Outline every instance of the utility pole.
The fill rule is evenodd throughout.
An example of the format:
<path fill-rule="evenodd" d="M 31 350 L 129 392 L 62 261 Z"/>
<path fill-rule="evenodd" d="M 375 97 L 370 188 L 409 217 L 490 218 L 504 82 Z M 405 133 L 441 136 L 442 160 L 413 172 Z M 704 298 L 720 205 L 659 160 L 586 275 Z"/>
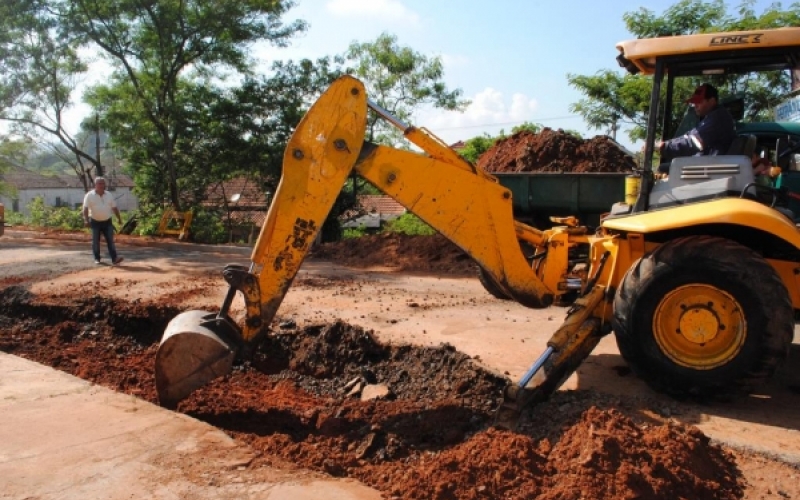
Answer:
<path fill-rule="evenodd" d="M 100 133 L 99 120 L 99 114 L 96 113 L 95 121 L 96 141 L 96 177 L 103 177 L 103 169 L 101 161 Z"/>
<path fill-rule="evenodd" d="M 611 125 L 611 138 L 616 141 L 616 137 L 618 128 L 619 115 L 615 112 L 613 115 L 613 121 Z"/>

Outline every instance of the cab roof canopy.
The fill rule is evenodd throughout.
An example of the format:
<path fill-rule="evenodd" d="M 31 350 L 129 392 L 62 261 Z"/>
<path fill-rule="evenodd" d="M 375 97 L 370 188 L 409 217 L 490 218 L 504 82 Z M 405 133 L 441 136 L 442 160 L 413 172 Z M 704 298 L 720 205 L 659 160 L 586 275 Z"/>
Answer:
<path fill-rule="evenodd" d="M 734 74 L 755 71 L 769 71 L 800 67 L 800 28 L 791 27 L 766 30 L 743 31 L 700 34 L 629 40 L 617 43 L 617 48 L 620 52 L 617 60 L 629 73 L 651 75 L 655 72 L 656 60 L 661 59 L 666 70 L 672 77 L 717 74 Z"/>

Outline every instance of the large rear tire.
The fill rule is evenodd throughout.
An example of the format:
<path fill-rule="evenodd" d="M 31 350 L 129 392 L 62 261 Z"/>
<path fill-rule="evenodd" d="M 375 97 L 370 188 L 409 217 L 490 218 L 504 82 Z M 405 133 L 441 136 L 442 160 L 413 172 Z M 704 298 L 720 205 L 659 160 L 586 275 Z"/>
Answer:
<path fill-rule="evenodd" d="M 775 271 L 763 257 L 743 245 L 722 238 L 694 235 L 667 242 L 637 261 L 626 274 L 615 296 L 613 326 L 620 353 L 636 373 L 654 389 L 680 398 L 689 396 L 703 399 L 753 388 L 768 379 L 787 356 L 792 341 L 794 325 L 793 310 L 788 291 Z"/>

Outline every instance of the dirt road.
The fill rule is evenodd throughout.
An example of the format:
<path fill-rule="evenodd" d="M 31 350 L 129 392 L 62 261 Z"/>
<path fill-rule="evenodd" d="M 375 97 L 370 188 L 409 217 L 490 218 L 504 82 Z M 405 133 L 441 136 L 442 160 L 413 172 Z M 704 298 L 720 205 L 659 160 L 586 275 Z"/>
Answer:
<path fill-rule="evenodd" d="M 437 276 L 392 272 L 387 268 L 353 269 L 314 259 L 305 264 L 280 309 L 277 322 L 298 329 L 317 324 L 330 324 L 338 320 L 373 331 L 379 342 L 437 347 L 446 342 L 494 372 L 516 379 L 528 368 L 564 317 L 564 309 L 529 310 L 511 302 L 497 300 L 486 293 L 476 279 L 469 277 Z M 744 498 L 800 498 L 797 466 L 800 462 L 800 340 L 797 336 L 787 368 L 761 394 L 706 406 L 677 402 L 654 393 L 628 371 L 611 337 L 605 339 L 563 389 L 578 390 L 586 409 L 614 400 L 630 414 L 654 424 L 668 422 L 695 426 L 735 456 L 735 462 L 744 479 Z M 31 233 L 9 231 L 0 244 L 0 290 L 17 285 L 31 292 L 39 302 L 63 304 L 92 297 L 102 297 L 126 303 L 153 302 L 178 309 L 217 309 L 226 291 L 219 272 L 225 263 L 247 263 L 250 250 L 241 248 L 202 247 L 178 243 L 165 245 L 124 238 L 117 242 L 127 261 L 120 267 L 94 266 L 85 236 L 38 237 Z M 253 438 L 252 446 L 273 447 Z M 551 412 L 576 403 L 571 399 Z"/>

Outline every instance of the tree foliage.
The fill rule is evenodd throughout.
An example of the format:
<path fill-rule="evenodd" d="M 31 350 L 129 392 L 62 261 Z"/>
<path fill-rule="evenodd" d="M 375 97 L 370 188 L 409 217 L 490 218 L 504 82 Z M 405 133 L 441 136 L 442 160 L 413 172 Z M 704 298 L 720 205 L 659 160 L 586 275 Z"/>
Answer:
<path fill-rule="evenodd" d="M 399 44 L 394 36 L 383 34 L 376 41 L 352 44 L 345 53 L 312 61 L 275 62 L 265 75 L 254 76 L 247 50 L 253 42 L 268 42 L 282 47 L 307 25 L 302 21 L 282 22 L 294 0 L 8 0 L 2 7 L 0 50 L 12 70 L 0 79 L 0 119 L 15 120 L 50 134 L 63 134 L 63 112 L 73 105 L 78 81 L 89 67 L 82 57 L 93 52 L 108 69 L 109 77 L 83 91 L 83 100 L 93 108 L 77 138 L 60 142 L 76 155 L 75 165 L 88 164 L 80 176 L 89 180 L 100 168 L 103 160 L 84 139 L 107 133 L 113 147 L 134 177 L 143 212 L 161 207 L 166 202 L 179 209 L 200 204 L 208 185 L 240 175 L 256 177 L 267 191 L 274 190 L 279 179 L 285 145 L 299 120 L 324 88 L 337 76 L 349 72 L 365 82 L 370 98 L 404 121 L 409 119 L 420 105 L 462 110 L 469 103 L 461 98 L 461 91 L 448 89 L 443 80 L 443 67 L 439 58 L 429 58 Z M 396 146 L 400 135 L 371 115 L 366 139 Z M 334 208 L 332 216 L 352 205 L 357 184 L 352 178 Z M 56 127 L 43 127 L 47 119 L 55 119 Z M 69 163 L 58 147 L 59 162 Z"/>
<path fill-rule="evenodd" d="M 444 71 L 441 59 L 437 57 L 430 58 L 406 46 L 399 46 L 396 36 L 384 32 L 373 42 L 354 42 L 342 57 L 347 66 L 345 71 L 365 82 L 367 94 L 373 101 L 404 122 L 408 122 L 415 110 L 424 105 L 428 105 L 447 110 L 464 110 L 470 101 L 461 99 L 461 89 L 448 90 L 443 80 Z M 367 140 L 390 145 L 397 144 L 400 136 L 397 130 L 373 114 L 369 119 L 367 133 Z"/>
<path fill-rule="evenodd" d="M 745 0 L 730 14 L 724 1 L 681 0 L 658 15 L 645 7 L 622 15 L 628 30 L 635 38 L 644 38 L 739 30 L 775 28 L 785 26 L 800 26 L 800 4 L 794 3 L 787 10 L 779 3 L 771 4 L 761 15 L 754 11 L 755 0 Z M 572 105 L 571 111 L 580 114 L 592 129 L 604 129 L 616 123 L 626 124 L 630 139 L 637 140 L 645 137 L 652 79 L 648 76 L 621 74 L 621 70 L 602 70 L 593 75 L 568 74 L 568 83 L 586 96 Z M 721 97 L 746 95 L 746 120 L 758 121 L 767 119 L 769 109 L 776 104 L 789 89 L 790 77 L 783 73 L 763 73 L 756 75 L 729 76 L 707 79 L 720 88 Z M 703 82 L 699 79 L 678 79 L 674 90 L 677 95 L 690 95 L 696 85 Z M 679 99 L 673 106 L 672 116 L 681 116 L 685 106 Z"/>
<path fill-rule="evenodd" d="M 45 140 L 54 141 L 62 151 L 71 155 L 71 162 L 85 186 L 88 181 L 87 176 L 99 163 L 99 157 L 80 145 L 80 139 L 70 133 L 64 126 L 64 115 L 74 104 L 71 99 L 72 92 L 89 67 L 77 54 L 81 40 L 63 28 L 57 4 L 43 0 L 6 0 L 0 4 L 0 58 L 3 62 L 3 71 L 0 75 L 0 119 L 10 124 L 15 135 L 45 142 Z"/>
<path fill-rule="evenodd" d="M 464 142 L 463 148 L 459 150 L 459 154 L 468 161 L 475 164 L 483 153 L 490 149 L 496 142 L 508 136 L 502 129 L 497 136 L 492 136 L 487 133 L 471 138 Z M 529 122 L 525 122 L 512 128 L 511 135 L 523 131 L 527 131 L 535 134 L 541 132 L 543 125 Z"/>
<path fill-rule="evenodd" d="M 178 189 L 185 204 L 196 205 L 202 201 L 207 185 L 242 175 L 259 180 L 267 191 L 274 191 L 280 176 L 284 147 L 295 127 L 302 117 L 308 104 L 339 73 L 330 68 L 330 60 L 322 59 L 314 63 L 308 60 L 297 62 L 275 62 L 269 76 L 247 77 L 239 86 L 229 87 L 180 79 L 173 119 L 177 133 L 175 137 L 173 159 L 176 171 Z M 169 195 L 163 182 L 163 168 L 150 160 L 159 154 L 163 147 L 161 134 L 142 117 L 143 126 L 131 127 L 130 122 L 142 108 L 129 106 L 135 100 L 131 98 L 129 86 L 122 82 L 118 85 L 97 87 L 86 97 L 91 102 L 112 102 L 106 111 L 106 125 L 122 149 L 131 170 L 137 173 L 137 193 L 144 203 L 157 203 Z"/>
<path fill-rule="evenodd" d="M 464 146 L 458 152 L 462 157 L 473 164 L 476 164 L 481 155 L 491 148 L 496 143 L 499 138 L 490 136 L 487 132 L 482 135 L 478 136 L 469 139 L 464 142 Z"/>
<path fill-rule="evenodd" d="M 34 152 L 34 146 L 27 140 L 3 140 L 0 144 L 0 177 L 3 173 L 18 167 L 24 167 Z M 11 196 L 15 195 L 13 187 L 8 185 L 0 180 L 0 195 L 4 195 Z"/>
<path fill-rule="evenodd" d="M 133 115 L 139 119 L 132 125 L 147 127 L 159 140 L 159 146 L 144 148 L 145 158 L 165 181 L 169 201 L 178 210 L 181 206 L 177 144 L 187 130 L 187 120 L 194 109 L 187 110 L 182 88 L 201 93 L 200 83 L 223 67 L 246 74 L 249 70 L 246 47 L 255 41 L 269 41 L 279 46 L 287 44 L 290 37 L 306 28 L 301 20 L 284 26 L 280 17 L 294 4 L 289 1 L 259 0 L 161 0 L 157 2 L 142 2 L 138 0 L 72 0 L 68 18 L 68 28 L 79 33 L 101 48 L 114 67 L 112 87 L 124 92 Z"/>
<path fill-rule="evenodd" d="M 3 5 L 1 26 L 14 32 L 2 37 L 2 55 L 11 57 L 15 71 L 3 81 L 1 92 L 4 116 L 31 124 L 36 116 L 38 126 L 47 132 L 57 135 L 62 129 L 61 112 L 69 106 L 75 83 L 68 81 L 87 69 L 77 50 L 83 48 L 98 51 L 112 70 L 111 78 L 93 92 L 93 104 L 104 125 L 111 126 L 112 117 L 104 116 L 109 107 L 119 116 L 119 101 L 101 99 L 124 97 L 128 128 L 139 128 L 159 138 L 160 145 L 149 144 L 139 154 L 138 162 L 146 160 L 160 175 L 171 204 L 178 208 L 181 202 L 175 147 L 183 132 L 186 100 L 181 91 L 224 74 L 223 70 L 246 75 L 250 70 L 247 48 L 254 42 L 267 42 L 284 47 L 292 36 L 307 26 L 301 21 L 284 24 L 281 18 L 294 3 L 289 0 L 10 0 Z M 57 127 L 42 128 L 42 116 L 54 118 Z M 57 113 L 48 113 L 55 105 Z"/>

